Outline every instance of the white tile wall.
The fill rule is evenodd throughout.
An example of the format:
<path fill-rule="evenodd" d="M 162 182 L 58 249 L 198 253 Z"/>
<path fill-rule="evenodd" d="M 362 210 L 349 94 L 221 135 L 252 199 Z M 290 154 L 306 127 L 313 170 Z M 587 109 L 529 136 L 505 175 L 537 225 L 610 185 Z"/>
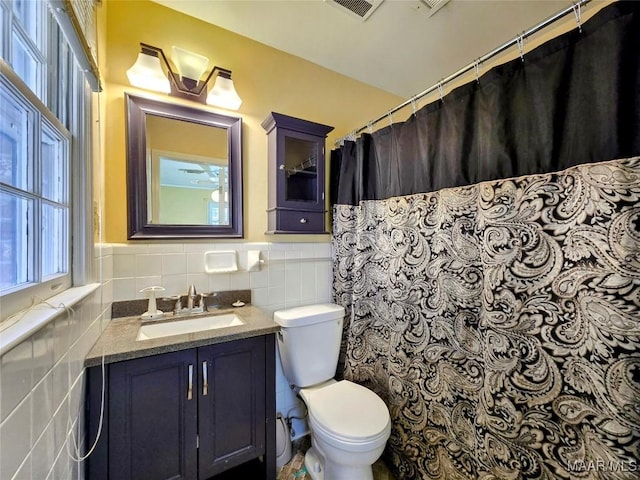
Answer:
<path fill-rule="evenodd" d="M 0 358 L 0 479 L 15 480 L 74 480 L 84 478 L 83 465 L 75 462 L 69 456 L 67 446 L 72 444 L 74 436 L 82 441 L 84 374 L 83 363 L 86 355 L 110 319 L 110 307 L 113 296 L 112 277 L 112 251 L 110 247 L 97 246 L 96 250 L 95 265 L 99 277 L 103 279 L 102 286 L 74 308 L 73 315 L 65 312 L 9 351 Z"/>
<path fill-rule="evenodd" d="M 90 444 L 95 438 L 83 438 L 84 358 L 110 320 L 111 301 L 145 297 L 138 291 L 147 286 L 163 285 L 166 295 L 184 294 L 191 283 L 201 292 L 237 289 L 252 289 L 253 304 L 264 309 L 270 316 L 275 310 L 331 301 L 332 264 L 330 243 L 181 243 L 97 245 L 94 266 L 102 284 L 101 288 L 74 308 L 73 316 L 64 313 L 0 358 L 0 479 L 17 480 L 28 479 L 37 480 L 84 479 L 83 464 L 77 463 L 69 456 L 67 445 L 74 451 L 74 437 L 83 445 Z M 204 272 L 204 252 L 215 249 L 260 250 L 264 262 L 261 271 L 211 275 Z M 285 414 L 299 415 L 304 410 L 287 384 L 278 357 L 276 377 L 277 410 Z M 305 434 L 306 424 L 294 421 L 296 436 Z"/>
<path fill-rule="evenodd" d="M 251 289 L 254 304 L 264 309 L 270 314 L 279 309 L 314 303 L 329 302 L 331 298 L 332 265 L 331 260 L 331 246 L 329 242 L 315 243 L 161 243 L 113 244 L 113 300 L 118 301 L 147 297 L 139 291 L 146 286 L 159 285 L 165 288 L 164 295 L 169 296 L 185 294 L 189 285 L 194 283 L 197 291 L 207 292 L 242 289 Z M 217 249 L 238 251 L 259 250 L 264 261 L 261 271 L 251 272 L 238 272 L 223 274 L 206 274 L 204 268 L 204 252 Z"/>
<path fill-rule="evenodd" d="M 332 278 L 331 246 L 330 242 L 314 243 L 257 243 L 241 242 L 237 243 L 158 243 L 113 244 L 113 300 L 118 301 L 147 297 L 138 291 L 147 286 L 158 285 L 165 287 L 164 296 L 186 294 L 188 286 L 194 284 L 198 292 L 208 292 L 243 289 L 251 289 L 253 304 L 261 308 L 270 315 L 277 310 L 309 304 L 330 302 Z M 204 268 L 204 252 L 212 250 L 260 250 L 263 263 L 260 272 L 236 272 L 228 274 L 206 274 Z M 284 415 L 289 414 L 299 416 L 305 411 L 301 401 L 296 398 L 282 372 L 279 356 L 277 360 L 276 383 L 277 410 Z M 306 432 L 306 423 L 294 420 L 293 425 L 297 438 Z"/>

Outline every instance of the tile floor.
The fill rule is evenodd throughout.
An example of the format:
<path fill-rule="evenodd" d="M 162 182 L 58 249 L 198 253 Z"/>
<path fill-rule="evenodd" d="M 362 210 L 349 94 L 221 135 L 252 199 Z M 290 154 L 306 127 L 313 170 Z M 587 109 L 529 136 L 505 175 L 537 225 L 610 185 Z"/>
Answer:
<path fill-rule="evenodd" d="M 303 444 L 302 446 L 298 446 L 298 450 L 293 456 L 290 462 L 279 469 L 277 476 L 277 480 L 311 480 L 311 476 L 309 475 L 304 467 L 304 450 L 307 450 Z M 378 460 L 373 466 L 373 472 L 374 480 L 395 480 L 395 478 L 390 472 L 382 460 Z"/>

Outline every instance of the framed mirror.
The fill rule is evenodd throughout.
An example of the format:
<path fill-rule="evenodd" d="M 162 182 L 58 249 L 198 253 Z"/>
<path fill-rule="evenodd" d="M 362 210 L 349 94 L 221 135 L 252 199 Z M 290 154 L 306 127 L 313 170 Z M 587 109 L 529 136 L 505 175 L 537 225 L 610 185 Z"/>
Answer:
<path fill-rule="evenodd" d="M 187 106 L 162 102 L 125 93 L 127 128 L 128 239 L 243 238 L 241 119 Z"/>

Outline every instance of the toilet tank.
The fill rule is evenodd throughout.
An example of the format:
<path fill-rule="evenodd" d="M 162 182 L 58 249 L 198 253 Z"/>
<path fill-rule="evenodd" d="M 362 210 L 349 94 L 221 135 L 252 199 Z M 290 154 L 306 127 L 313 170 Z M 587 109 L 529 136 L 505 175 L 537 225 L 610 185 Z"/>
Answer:
<path fill-rule="evenodd" d="M 345 311 L 343 307 L 335 304 L 317 304 L 278 311 L 274 313 L 274 321 L 282 327 L 278 335 L 278 347 L 285 376 L 291 384 L 301 387 L 306 387 L 321 383 L 334 377 L 337 365 L 342 334 L 342 328 Z"/>

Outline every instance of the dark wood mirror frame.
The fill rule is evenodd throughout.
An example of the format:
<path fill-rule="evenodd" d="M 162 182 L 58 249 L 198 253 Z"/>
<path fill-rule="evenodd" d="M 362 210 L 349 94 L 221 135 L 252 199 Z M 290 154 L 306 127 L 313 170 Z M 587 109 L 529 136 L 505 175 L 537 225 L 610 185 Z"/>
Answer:
<path fill-rule="evenodd" d="M 128 221 L 128 238 L 133 240 L 207 238 L 243 238 L 242 144 L 241 131 L 242 119 L 182 105 L 168 103 L 141 97 L 125 94 L 126 118 Z M 146 115 L 153 115 L 210 126 L 227 129 L 229 173 L 229 225 L 195 225 L 153 224 L 148 222 L 147 192 L 146 152 L 147 146 Z"/>

